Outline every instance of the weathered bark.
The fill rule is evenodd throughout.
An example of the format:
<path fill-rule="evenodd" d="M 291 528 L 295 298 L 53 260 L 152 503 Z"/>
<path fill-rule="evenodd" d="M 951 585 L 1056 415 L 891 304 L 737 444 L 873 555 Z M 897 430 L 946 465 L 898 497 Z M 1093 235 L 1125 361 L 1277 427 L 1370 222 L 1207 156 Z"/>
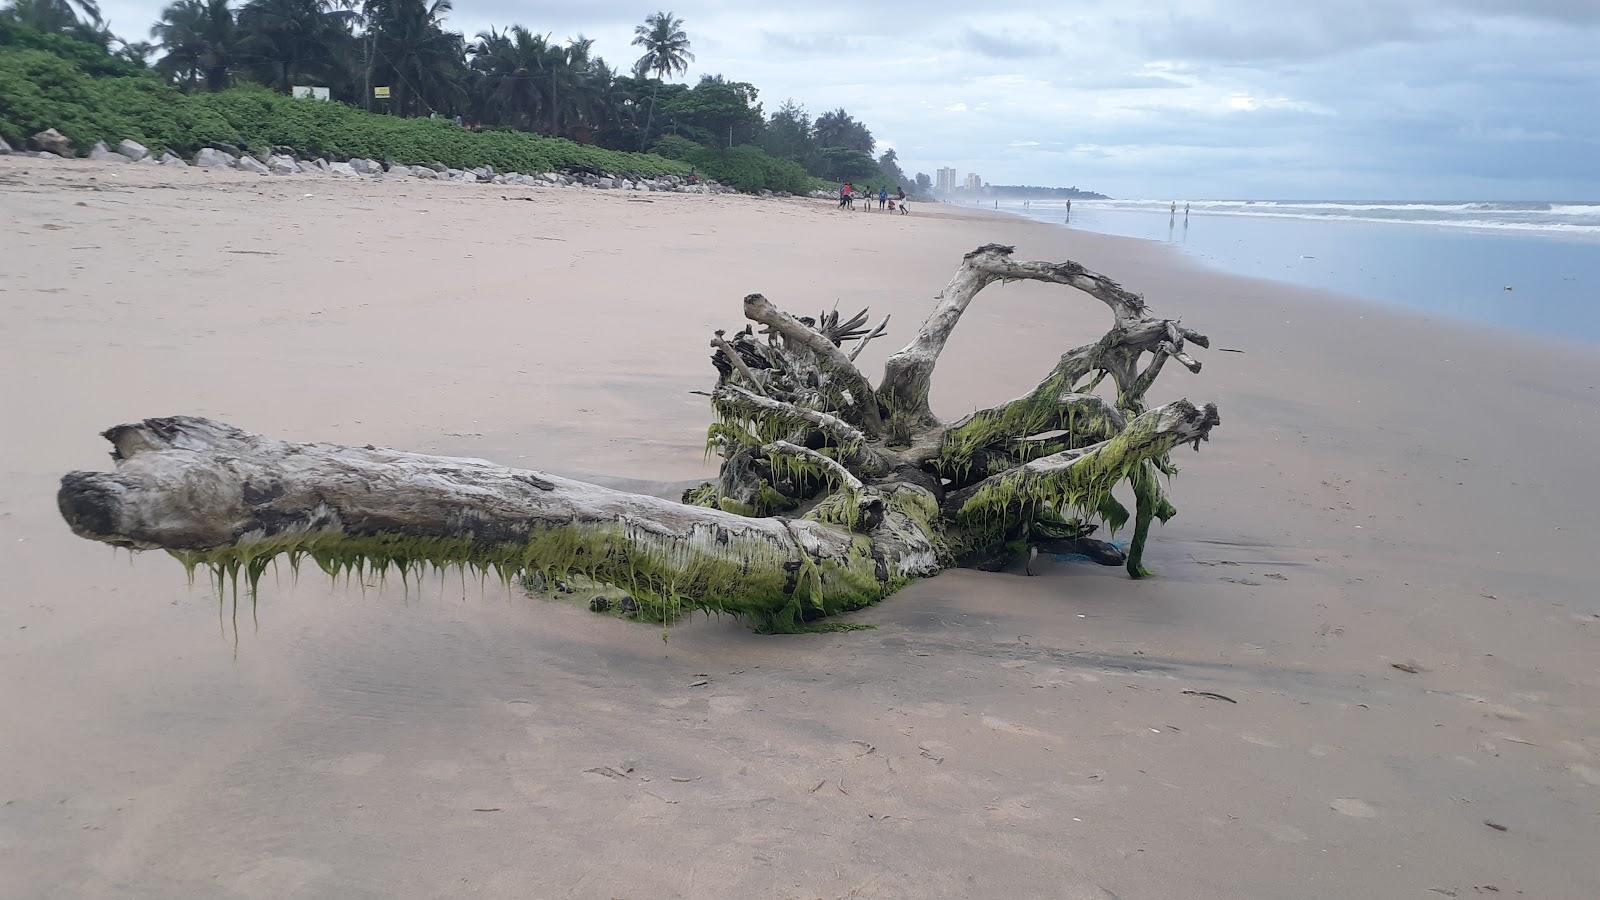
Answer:
<path fill-rule="evenodd" d="M 967 307 L 980 291 L 995 279 L 987 264 L 994 258 L 1011 252 L 1011 248 L 995 245 L 985 245 L 966 255 L 956 273 L 936 298 L 937 304 L 911 342 L 888 359 L 879 389 L 880 400 L 886 405 L 904 410 L 919 422 L 935 422 L 929 403 L 932 375 L 943 348 Z"/>
<path fill-rule="evenodd" d="M 848 393 L 844 405 L 860 417 L 863 428 L 875 436 L 882 433 L 882 420 L 871 384 L 832 340 L 825 334 L 801 322 L 775 306 L 761 294 L 750 294 L 744 298 L 744 311 L 747 318 L 766 325 L 776 334 L 811 353 L 821 371 L 836 381 L 838 389 Z"/>
<path fill-rule="evenodd" d="M 1009 247 L 987 245 L 967 255 L 914 340 L 891 358 L 876 389 L 853 364 L 864 345 L 886 332 L 887 318 L 868 330 L 866 310 L 841 321 L 837 310 L 801 320 L 779 310 L 758 293 L 744 298 L 745 317 L 766 326 L 764 341 L 751 328 L 712 339 L 718 383 L 709 395 L 717 415 L 707 445 L 724 459 L 718 480 L 689 491 L 679 504 L 486 462 L 326 444 L 293 444 L 264 438 L 199 418 L 154 419 L 109 430 L 119 468 L 113 473 L 70 472 L 58 496 L 63 517 L 83 537 L 138 549 L 167 549 L 191 567 L 205 564 L 225 580 L 243 573 L 251 585 L 274 557 L 311 558 L 331 572 L 458 565 L 502 575 L 575 573 L 629 590 L 649 617 L 669 621 L 688 608 L 733 613 L 775 631 L 876 601 L 908 580 L 956 563 L 996 567 L 1025 547 L 1085 547 L 1098 561 L 1121 560 L 1120 550 L 1090 537 L 1100 521 L 1115 529 L 1131 517 L 1111 493 L 1126 481 L 1137 501 L 1127 570 L 1137 578 L 1151 520 L 1174 515 L 1156 474 L 1173 472 L 1167 454 L 1180 443 L 1199 444 L 1219 422 L 1215 407 L 1180 401 L 1145 411 L 1143 397 L 1170 358 L 1198 372 L 1185 344 L 1208 346 L 1205 336 L 1172 320 L 1153 318 L 1139 296 L 1076 263 L 1015 262 Z M 1113 326 L 1100 340 L 1068 351 L 1031 393 L 945 426 L 929 406 L 933 369 L 951 333 L 977 293 L 991 282 L 1019 279 L 1060 284 L 1091 295 L 1112 309 Z M 1109 376 L 1115 397 L 1094 393 Z"/>
<path fill-rule="evenodd" d="M 725 358 L 732 367 L 743 375 L 751 390 L 764 395 L 763 382 L 756 377 L 735 347 L 723 338 L 724 331 L 718 330 L 713 337 L 712 345 L 720 350 Z"/>
<path fill-rule="evenodd" d="M 770 628 L 871 603 L 904 579 L 936 571 L 932 560 L 892 541 L 879 543 L 836 526 L 803 519 L 755 518 L 608 489 L 543 473 L 506 468 L 481 460 L 430 456 L 376 448 L 276 441 L 204 419 L 172 417 L 116 427 L 105 433 L 115 446 L 116 472 L 72 472 L 63 479 L 58 499 L 65 521 L 81 537 L 136 549 L 166 549 L 190 566 L 205 564 L 253 579 L 273 556 L 308 556 L 333 571 L 353 566 L 399 569 L 456 564 L 510 576 L 537 571 L 575 572 L 628 589 L 660 619 L 694 607 L 745 615 Z"/>
<path fill-rule="evenodd" d="M 778 420 L 791 418 L 814 427 L 842 445 L 849 446 L 864 444 L 867 438 L 864 432 L 840 418 L 831 414 L 758 395 L 734 385 L 722 384 L 713 394 L 713 401 L 728 410 L 741 412 L 750 417 L 768 416 Z"/>

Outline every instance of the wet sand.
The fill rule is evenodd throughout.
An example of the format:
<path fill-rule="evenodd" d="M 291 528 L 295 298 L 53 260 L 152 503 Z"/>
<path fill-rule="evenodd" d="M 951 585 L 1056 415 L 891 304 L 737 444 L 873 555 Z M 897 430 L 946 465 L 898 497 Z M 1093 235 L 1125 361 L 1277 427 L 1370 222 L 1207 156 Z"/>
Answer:
<path fill-rule="evenodd" d="M 1600 498 L 1590 471 L 1600 439 L 1600 353 L 1519 339 L 1197 268 L 1167 247 L 919 206 L 913 217 L 836 213 L 826 203 L 255 176 L 0 158 L 0 567 L 0 674 L 7 710 L 0 745 L 0 895 L 22 897 L 1100 897 L 1600 897 L 1600 604 L 1591 573 Z M 699 619 L 663 632 L 469 582 L 333 587 L 320 577 L 265 582 L 258 609 L 233 612 L 162 555 L 122 555 L 72 537 L 53 510 L 56 479 L 68 469 L 108 467 L 99 429 L 150 415 L 203 414 L 282 438 L 373 443 L 654 485 L 702 477 L 709 331 L 740 326 L 739 297 L 756 290 L 798 313 L 832 306 L 894 313 L 890 336 L 867 352 L 869 371 L 910 333 L 964 250 L 996 240 L 1031 258 L 1073 258 L 1119 279 L 1214 339 L 1200 376 L 1169 370 L 1151 397 L 1217 401 L 1224 423 L 1173 483 L 1179 517 L 1155 532 L 1147 559 L 1160 577 L 1132 583 L 1118 570 L 1051 560 L 1040 577 L 955 571 L 915 585 L 855 618 L 875 631 L 763 638 L 728 620 Z M 1092 299 L 1033 284 L 990 287 L 962 322 L 935 380 L 935 408 L 953 416 L 1029 388 L 1061 351 L 1103 331 L 1103 310 Z"/>

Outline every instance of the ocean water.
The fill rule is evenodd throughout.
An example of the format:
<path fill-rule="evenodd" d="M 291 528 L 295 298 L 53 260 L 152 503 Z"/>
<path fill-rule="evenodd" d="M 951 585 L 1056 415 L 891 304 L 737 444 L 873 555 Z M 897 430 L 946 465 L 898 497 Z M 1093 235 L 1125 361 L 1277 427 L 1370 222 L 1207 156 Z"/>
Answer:
<path fill-rule="evenodd" d="M 1169 201 L 1073 201 L 1070 219 L 1061 201 L 1000 201 L 999 209 L 1074 228 L 1171 243 L 1206 263 L 1232 272 L 1329 290 L 1411 310 L 1591 344 L 1600 343 L 1600 202 L 1362 203 L 1264 201 L 1190 201 L 1187 217 L 1181 200 L 1174 216 Z"/>

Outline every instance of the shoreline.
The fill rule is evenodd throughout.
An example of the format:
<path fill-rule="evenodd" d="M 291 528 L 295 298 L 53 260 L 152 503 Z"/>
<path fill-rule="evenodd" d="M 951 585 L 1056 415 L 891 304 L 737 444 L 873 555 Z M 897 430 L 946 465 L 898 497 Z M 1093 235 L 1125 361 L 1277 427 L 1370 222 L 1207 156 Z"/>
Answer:
<path fill-rule="evenodd" d="M 1600 343 L 1600 320 L 1590 315 L 1584 285 L 1600 277 L 1600 245 L 1592 238 L 1504 231 L 1472 231 L 1404 224 L 1392 237 L 1425 255 L 1406 259 L 1383 258 L 1379 248 L 1391 242 L 1380 226 L 1396 223 L 1355 221 L 1339 218 L 1289 220 L 1312 251 L 1333 252 L 1340 262 L 1315 262 L 1321 255 L 1303 256 L 1301 250 L 1281 251 L 1296 240 L 1279 233 L 1268 218 L 1202 214 L 1198 226 L 1224 226 L 1225 240 L 1209 228 L 1200 244 L 1135 233 L 1122 219 L 1143 217 L 1146 213 L 1111 210 L 1112 220 L 1089 226 L 1048 222 L 1014 209 L 998 213 L 1088 233 L 1171 246 L 1184 258 L 1208 270 L 1226 275 L 1260 279 L 1291 289 L 1319 292 L 1336 300 L 1366 305 L 1395 316 L 1448 321 L 1494 332 L 1525 336 L 1591 353 Z M 1479 271 L 1474 278 L 1459 277 L 1421 283 L 1425 275 L 1453 264 L 1448 255 L 1430 256 L 1466 241 L 1506 260 L 1530 245 L 1540 252 L 1512 270 Z M 1275 270 L 1262 259 L 1247 262 L 1240 247 L 1254 247 L 1253 253 L 1280 252 Z M 1370 281 L 1363 286 L 1359 276 L 1336 274 L 1350 268 L 1385 276 L 1392 284 Z M 1511 281 L 1520 291 L 1500 293 L 1500 285 Z M 1564 322 L 1563 333 L 1556 333 L 1546 321 Z M 1485 281 L 1493 285 L 1492 290 L 1472 292 Z M 1372 260 L 1362 258 L 1363 251 L 1379 254 Z M 1331 271 L 1317 274 L 1317 266 L 1332 266 Z M 1572 273 L 1557 279 L 1552 271 Z M 1151 218 L 1164 221 L 1165 211 Z"/>
<path fill-rule="evenodd" d="M 1524 336 L 1478 332 L 1459 323 L 1364 312 L 1362 301 L 1219 272 L 1139 242 L 1004 216 L 835 214 L 824 201 L 570 191 L 251 177 L 0 160 L 0 207 L 11 265 L 0 308 L 13 327 L 0 336 L 1 414 L 25 427 L 0 449 L 0 555 L 17 601 L 0 606 L 0 672 L 17 696 L 15 739 L 0 745 L 0 864 L 41 896 L 480 894 L 488 896 L 1428 896 L 1427 891 L 1600 895 L 1600 867 L 1590 851 L 1600 797 L 1600 614 L 1583 565 L 1598 522 L 1587 449 L 1600 444 L 1600 358 Z M 892 312 L 890 335 L 862 357 L 872 373 L 921 319 L 963 252 L 990 241 L 1017 245 L 1021 259 L 1078 259 L 1212 337 L 1201 374 L 1167 373 L 1152 400 L 1218 401 L 1223 422 L 1200 454 L 1176 453 L 1175 520 L 1151 533 L 1149 581 L 1084 564 L 1041 559 L 1041 575 L 948 571 L 849 618 L 874 630 L 764 638 L 725 618 L 654 630 L 449 579 L 411 586 L 266 579 L 259 602 L 238 616 L 156 554 L 128 563 L 69 535 L 54 508 L 55 480 L 68 469 L 108 467 L 98 430 L 143 416 L 198 413 L 284 439 L 376 444 L 660 484 L 703 477 L 709 330 L 742 326 L 738 298 L 757 289 L 785 308 Z M 947 419 L 1030 388 L 1060 351 L 1104 330 L 1104 310 L 1092 299 L 1041 284 L 993 285 L 963 318 L 935 378 L 935 410 Z"/>

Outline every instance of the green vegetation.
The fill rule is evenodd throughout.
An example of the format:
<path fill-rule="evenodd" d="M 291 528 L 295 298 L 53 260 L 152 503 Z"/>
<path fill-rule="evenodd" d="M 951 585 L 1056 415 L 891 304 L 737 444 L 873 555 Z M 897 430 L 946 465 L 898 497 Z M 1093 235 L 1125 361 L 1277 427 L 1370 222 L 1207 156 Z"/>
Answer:
<path fill-rule="evenodd" d="M 700 175 L 747 192 L 767 190 L 803 193 L 815 189 L 815 182 L 796 162 L 774 158 L 753 145 L 741 145 L 719 150 L 676 136 L 666 136 L 652 148 L 656 154 L 690 164 Z"/>
<path fill-rule="evenodd" d="M 79 149 L 128 138 L 183 154 L 218 143 L 254 150 L 283 145 L 312 156 L 371 158 L 534 173 L 571 167 L 650 177 L 691 171 L 744 191 L 804 192 L 834 188 L 839 180 L 916 191 L 920 182 L 901 173 L 892 150 L 875 159 L 873 133 L 841 108 L 812 118 L 791 100 L 767 117 L 754 85 L 708 74 L 692 86 L 667 80 L 683 74 L 694 57 L 683 20 L 668 12 L 653 13 L 634 33 L 642 55 L 624 74 L 593 53 L 594 42 L 580 34 L 564 42 L 518 24 L 465 37 L 444 27 L 451 0 L 248 0 L 234 9 L 227 0 L 171 0 L 151 30 L 158 44 L 127 43 L 108 32 L 90 0 L 0 0 L 0 133 L 13 144 L 52 126 L 71 138 Z M 327 87 L 334 103 L 291 101 L 285 96 L 295 84 Z"/>
<path fill-rule="evenodd" d="M 841 556 L 803 557 L 796 570 L 785 549 L 753 537 L 731 539 L 714 550 L 688 551 L 622 525 L 573 525 L 537 530 L 522 544 L 485 544 L 468 538 L 412 537 L 390 534 L 365 537 L 299 533 L 207 551 L 168 551 L 185 566 L 192 582 L 196 569 L 204 569 L 218 590 L 238 595 L 241 575 L 252 598 L 263 574 L 282 555 L 296 574 L 307 559 L 333 578 L 382 579 L 392 573 L 406 582 L 453 568 L 510 584 L 537 574 L 544 585 L 573 576 L 628 592 L 637 601 L 639 618 L 669 625 L 691 611 L 733 615 L 762 633 L 794 633 L 810 621 L 866 607 L 890 594 L 899 584 L 879 582 L 869 540 L 858 535 Z"/>
<path fill-rule="evenodd" d="M 131 138 L 150 147 L 187 155 L 207 145 L 228 144 L 252 150 L 286 145 L 310 156 L 367 157 L 413 164 L 436 162 L 462 168 L 490 165 L 501 171 L 544 172 L 575 166 L 646 176 L 687 173 L 691 165 L 653 155 L 614 151 L 555 138 L 509 130 L 468 131 L 444 120 L 399 118 L 368 113 L 342 104 L 292 99 L 260 87 L 240 87 L 217 93 L 182 93 L 147 72 L 119 70 L 105 62 L 98 78 L 79 62 L 96 62 L 80 51 L 93 47 L 53 35 L 46 43 L 71 45 L 66 55 L 32 47 L 41 37 L 10 26 L 0 29 L 0 135 L 15 145 L 22 145 L 27 136 L 52 126 L 68 136 L 79 148 Z M 23 41 L 9 40 L 20 31 Z"/>

